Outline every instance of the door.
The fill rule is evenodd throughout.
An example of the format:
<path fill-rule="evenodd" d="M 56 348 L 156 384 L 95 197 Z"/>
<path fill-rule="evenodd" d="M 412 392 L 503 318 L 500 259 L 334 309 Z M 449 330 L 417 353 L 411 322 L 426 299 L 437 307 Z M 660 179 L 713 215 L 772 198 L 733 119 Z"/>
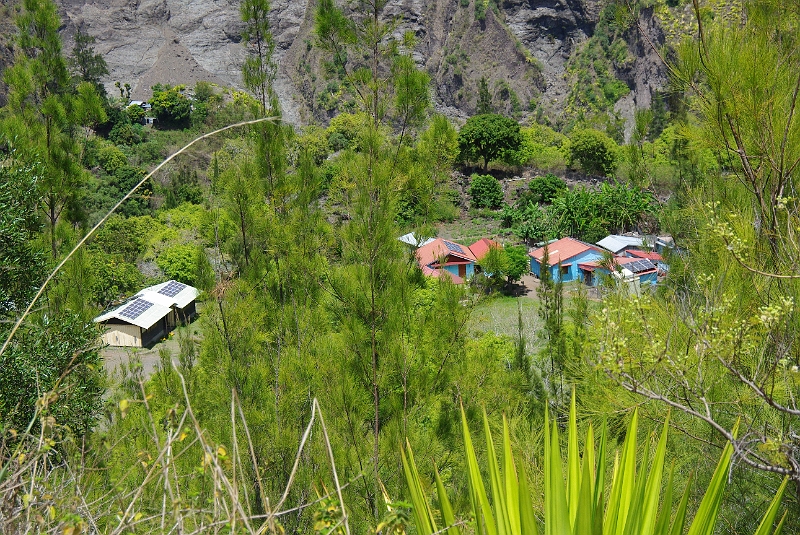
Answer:
<path fill-rule="evenodd" d="M 466 277 L 466 265 L 464 264 L 459 264 L 458 267 L 458 273 L 459 277 L 464 278 Z"/>

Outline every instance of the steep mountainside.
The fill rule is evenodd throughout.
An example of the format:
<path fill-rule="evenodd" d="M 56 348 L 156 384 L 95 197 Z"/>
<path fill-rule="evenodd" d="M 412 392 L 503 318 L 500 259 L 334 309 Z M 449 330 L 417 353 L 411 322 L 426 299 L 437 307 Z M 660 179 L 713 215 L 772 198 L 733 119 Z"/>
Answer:
<path fill-rule="evenodd" d="M 389 0 L 385 14 L 398 20 L 397 33 L 412 30 L 417 36 L 416 60 L 431 75 L 436 107 L 452 117 L 465 117 L 475 112 L 479 80 L 485 76 L 497 110 L 522 115 L 533 112 L 556 120 L 564 110 L 575 78 L 568 71 L 568 61 L 592 35 L 606 0 Z M 77 28 L 98 38 L 95 49 L 105 57 L 111 72 L 106 84 L 111 94 L 115 94 L 114 82 L 131 83 L 133 99 L 147 99 L 153 83 L 188 84 L 203 80 L 240 87 L 240 68 L 246 52 L 240 38 L 239 1 L 227 0 L 58 0 L 64 23 L 65 51 L 71 50 L 71 36 Z M 298 124 L 334 114 L 338 83 L 326 77 L 318 50 L 313 45 L 313 0 L 273 0 L 271 15 L 279 69 L 276 85 L 287 119 Z M 623 117 L 632 117 L 634 106 L 649 106 L 652 91 L 664 83 L 663 69 L 645 44 L 638 39 L 636 30 L 626 33 L 631 60 L 614 68 L 632 91 L 618 103 L 617 110 Z M 664 43 L 651 12 L 641 14 L 641 24 L 649 30 L 655 43 Z"/>

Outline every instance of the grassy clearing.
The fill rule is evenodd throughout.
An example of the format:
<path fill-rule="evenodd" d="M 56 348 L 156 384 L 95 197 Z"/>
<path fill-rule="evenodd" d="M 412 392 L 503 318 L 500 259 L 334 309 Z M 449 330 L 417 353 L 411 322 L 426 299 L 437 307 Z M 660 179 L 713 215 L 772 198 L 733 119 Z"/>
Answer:
<path fill-rule="evenodd" d="M 522 311 L 523 335 L 526 340 L 526 345 L 530 351 L 538 344 L 537 333 L 541 325 L 541 320 L 538 314 L 538 299 L 527 297 L 516 297 L 497 296 L 488 298 L 477 305 L 471 316 L 469 326 L 470 330 L 477 333 L 490 331 L 513 338 L 518 336 L 518 306 Z"/>

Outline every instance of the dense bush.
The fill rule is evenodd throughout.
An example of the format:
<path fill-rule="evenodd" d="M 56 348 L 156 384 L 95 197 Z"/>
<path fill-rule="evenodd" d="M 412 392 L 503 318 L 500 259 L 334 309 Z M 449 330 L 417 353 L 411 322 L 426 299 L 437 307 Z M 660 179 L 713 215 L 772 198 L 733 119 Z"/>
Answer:
<path fill-rule="evenodd" d="M 192 106 L 191 102 L 184 93 L 185 86 L 181 85 L 175 86 L 157 84 L 152 87 L 153 95 L 150 101 L 153 113 L 158 120 L 160 126 L 169 127 L 184 127 L 188 125 Z"/>
<path fill-rule="evenodd" d="M 506 153 L 511 157 L 518 150 L 522 141 L 519 124 L 514 120 L 497 114 L 483 114 L 470 117 L 458 133 L 458 142 L 462 161 L 474 162 L 482 158 L 484 171 L 488 168 L 488 164 L 492 161 L 505 158 Z"/>
<path fill-rule="evenodd" d="M 472 207 L 477 208 L 482 208 L 497 209 L 502 205 L 503 199 L 502 187 L 498 180 L 490 175 L 483 175 L 473 174 L 471 178 L 470 193 L 472 201 Z"/>
<path fill-rule="evenodd" d="M 573 167 L 576 161 L 587 174 L 611 176 L 617 168 L 619 148 L 616 143 L 607 135 L 595 129 L 587 128 L 576 130 L 571 137 L 569 165 Z"/>

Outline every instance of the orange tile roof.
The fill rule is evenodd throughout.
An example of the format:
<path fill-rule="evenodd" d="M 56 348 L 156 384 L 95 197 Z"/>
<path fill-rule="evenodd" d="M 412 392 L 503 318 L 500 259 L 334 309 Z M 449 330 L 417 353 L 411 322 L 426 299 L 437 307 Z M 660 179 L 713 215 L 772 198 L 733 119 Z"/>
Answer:
<path fill-rule="evenodd" d="M 450 256 L 469 262 L 474 262 L 477 260 L 469 247 L 447 240 L 438 238 L 433 241 L 416 250 L 416 256 L 421 266 L 428 266 L 438 261 L 440 258 Z"/>
<path fill-rule="evenodd" d="M 492 247 L 502 248 L 501 244 L 492 240 L 486 238 L 482 238 L 471 245 L 469 247 L 471 251 L 474 255 L 477 260 L 481 260 Z"/>
<path fill-rule="evenodd" d="M 566 237 L 549 244 L 548 245 L 549 263 L 551 266 L 567 260 L 589 250 L 594 250 L 598 252 L 602 252 L 602 250 L 596 247 L 574 239 L 569 237 Z M 541 247 L 528 254 L 539 262 L 544 254 L 544 247 Z"/>

